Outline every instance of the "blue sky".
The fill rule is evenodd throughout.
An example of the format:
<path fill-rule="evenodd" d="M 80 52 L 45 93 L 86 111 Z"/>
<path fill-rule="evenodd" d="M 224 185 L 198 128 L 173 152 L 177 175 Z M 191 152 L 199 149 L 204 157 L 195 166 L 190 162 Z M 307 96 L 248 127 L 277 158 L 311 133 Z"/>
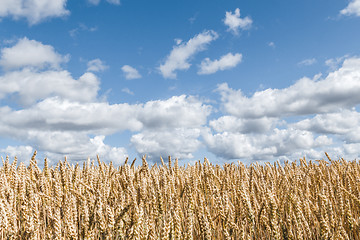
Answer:
<path fill-rule="evenodd" d="M 359 157 L 360 135 L 359 91 L 360 87 L 360 0 L 278 1 L 183 1 L 73 0 L 4 0 L 0 5 L 0 153 L 26 162 L 36 148 L 40 158 L 48 157 L 54 164 L 66 155 L 71 162 L 83 161 L 99 154 L 104 161 L 122 164 L 126 156 L 133 158 L 146 154 L 152 162 L 169 155 L 179 158 L 182 163 L 192 162 L 205 157 L 216 163 L 242 161 L 247 164 L 256 161 L 294 160 L 304 156 L 309 159 L 323 158 L 325 151 L 335 158 L 341 157 L 352 159 Z"/>

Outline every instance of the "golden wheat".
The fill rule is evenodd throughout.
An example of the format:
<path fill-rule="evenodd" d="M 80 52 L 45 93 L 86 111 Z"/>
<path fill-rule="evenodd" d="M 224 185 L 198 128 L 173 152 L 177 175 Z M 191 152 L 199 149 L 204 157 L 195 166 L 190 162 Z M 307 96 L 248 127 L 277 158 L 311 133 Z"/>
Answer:
<path fill-rule="evenodd" d="M 272 165 L 268 163 L 261 165 L 257 163 L 246 167 L 243 163 L 236 164 L 213 165 L 207 159 L 192 166 L 180 167 L 177 158 L 174 162 L 169 156 L 167 165 L 161 158 L 161 165 L 154 164 L 151 168 L 143 156 L 141 166 L 135 166 L 135 159 L 130 165 L 127 158 L 124 165 L 116 168 L 111 164 L 106 164 L 97 159 L 97 163 L 88 159 L 82 169 L 77 165 L 70 165 L 66 158 L 51 168 L 45 158 L 43 170 L 38 167 L 35 152 L 27 168 L 22 162 L 17 167 L 17 158 L 10 164 L 8 156 L 0 169 L 0 239 L 7 239 L 205 239 L 360 239 L 360 165 L 357 161 L 348 162 L 343 159 L 333 160 L 326 154 L 328 160 L 307 161 L 300 158 L 300 164 L 286 162 L 282 165 L 278 162 Z"/>

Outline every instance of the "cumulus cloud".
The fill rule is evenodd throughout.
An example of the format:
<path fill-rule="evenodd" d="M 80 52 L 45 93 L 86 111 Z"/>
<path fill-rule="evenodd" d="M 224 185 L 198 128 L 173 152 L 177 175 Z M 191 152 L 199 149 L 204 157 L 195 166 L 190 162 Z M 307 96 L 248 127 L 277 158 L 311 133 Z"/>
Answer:
<path fill-rule="evenodd" d="M 45 155 L 51 160 L 55 163 L 66 155 L 71 162 L 83 161 L 87 158 L 95 158 L 98 154 L 102 162 L 103 161 L 108 163 L 111 161 L 116 166 L 123 164 L 125 160 L 128 155 L 126 149 L 122 147 L 113 147 L 104 143 L 105 138 L 106 137 L 102 135 L 91 138 L 85 135 L 72 135 L 64 136 L 65 134 L 60 134 L 55 137 L 59 137 L 58 141 L 61 145 L 61 141 L 64 137 L 72 143 L 77 145 L 72 146 L 68 144 L 64 146 L 60 149 L 58 145 L 53 148 L 46 148 L 51 151 L 45 151 Z M 50 136 L 52 141 L 55 134 L 53 132 Z M 70 141 L 75 138 L 75 140 L 79 139 L 82 141 Z M 41 136 L 47 139 L 49 139 L 45 136 Z"/>
<path fill-rule="evenodd" d="M 298 65 L 301 66 L 309 66 L 314 64 L 318 61 L 314 58 L 309 58 L 311 59 L 306 59 L 299 62 Z"/>
<path fill-rule="evenodd" d="M 360 143 L 352 143 L 350 144 L 344 144 L 344 151 L 343 149 L 344 154 L 349 155 L 354 157 L 350 158 L 351 160 L 354 159 L 358 158 L 359 149 L 360 147 Z"/>
<path fill-rule="evenodd" d="M 16 140 L 26 144 L 22 146 L 9 146 L 0 151 L 11 156 L 18 156 L 20 160 L 27 162 L 35 148 L 50 158 L 60 160 L 65 154 L 75 161 L 82 160 L 89 156 L 95 157 L 98 153 L 106 160 L 121 164 L 127 154 L 124 148 L 110 146 L 104 143 L 105 135 L 126 129 L 131 130 L 140 130 L 143 126 L 141 122 L 135 119 L 139 112 L 141 105 L 115 104 L 111 105 L 107 103 L 98 101 L 99 80 L 95 74 L 89 72 L 85 73 L 75 80 L 68 71 L 61 69 L 61 63 L 66 62 L 68 58 L 57 53 L 52 46 L 43 44 L 23 37 L 13 47 L 1 49 L 0 62 L 5 71 L 0 77 L 0 99 L 16 99 L 25 108 L 13 109 L 8 106 L 0 106 L 0 112 L 3 116 L 0 121 L 0 136 Z M 96 59 L 89 63 L 89 70 L 94 71 L 103 70 L 105 65 L 100 61 Z"/>
<path fill-rule="evenodd" d="M 125 103 L 121 104 L 109 104 L 105 102 L 97 102 L 83 103 L 66 100 L 56 97 L 51 98 L 47 98 L 29 108 L 15 111 L 11 111 L 7 108 L 2 108 L 0 112 L 5 115 L 0 121 L 6 128 L 14 129 L 18 128 L 27 131 L 41 129 L 48 131 L 79 131 L 90 132 L 94 134 L 101 135 L 111 134 L 117 131 L 128 130 L 140 130 L 143 125 L 137 118 L 141 111 L 142 105 L 130 105 Z"/>
<path fill-rule="evenodd" d="M 221 95 L 220 110 L 215 119 L 209 119 L 217 103 L 209 103 L 198 97 L 183 95 L 133 104 L 123 103 L 113 104 L 100 100 L 98 95 L 100 83 L 95 73 L 86 72 L 79 79 L 74 79 L 68 71 L 61 69 L 61 61 L 54 58 L 47 58 L 32 66 L 26 62 L 16 67 L 4 68 L 5 72 L 0 77 L 0 99 L 18 99 L 23 105 L 15 109 L 9 106 L 0 106 L 0 136 L 20 142 L 20 146 L 8 146 L 0 150 L 1 153 L 26 157 L 31 155 L 34 149 L 41 151 L 55 163 L 65 155 L 72 161 L 81 161 L 99 154 L 103 160 L 121 164 L 128 154 L 123 146 L 111 146 L 106 141 L 106 136 L 127 132 L 131 145 L 139 155 L 145 154 L 156 160 L 161 156 L 165 157 L 169 155 L 184 159 L 192 158 L 195 152 L 203 146 L 220 158 L 233 159 L 264 160 L 306 157 L 318 158 L 322 156 L 324 149 L 331 154 L 348 154 L 343 157 L 356 156 L 356 149 L 360 143 L 360 114 L 355 108 L 360 102 L 358 94 L 360 87 L 360 58 L 345 58 L 342 64 L 324 77 L 317 75 L 313 79 L 303 78 L 286 88 L 280 89 L 266 89 L 247 96 L 240 90 L 232 89 L 226 84 L 219 84 L 216 90 Z M 100 60 L 89 64 L 89 71 L 100 71 L 104 63 Z M 177 47 L 196 49 L 190 41 L 181 43 Z M 213 64 L 220 70 L 221 58 L 210 62 L 209 66 Z M 188 63 L 190 50 L 184 50 L 187 56 L 184 61 Z M 61 58 L 65 58 L 50 47 L 52 53 Z M 292 117 L 291 122 L 286 117 Z M 297 116 L 302 116 L 300 121 Z"/>
<path fill-rule="evenodd" d="M 274 130 L 269 132 L 266 134 L 245 134 L 233 132 L 224 132 L 213 134 L 209 131 L 203 134 L 203 139 L 209 150 L 218 156 L 227 159 L 240 159 L 263 160 L 269 160 L 278 157 L 283 157 L 288 156 L 298 151 L 311 150 L 315 148 L 332 144 L 332 140 L 326 136 L 322 135 L 317 137 L 311 132 L 288 128 L 289 129 L 281 129 L 275 128 Z"/>
<path fill-rule="evenodd" d="M 252 118 L 271 117 L 296 116 L 337 111 L 340 108 L 346 108 L 354 106 L 360 103 L 360 95 L 358 94 L 360 90 L 360 58 L 350 58 L 345 60 L 341 68 L 328 74 L 328 76 L 321 80 L 319 74 L 312 79 L 306 78 L 300 79 L 294 84 L 287 88 L 281 89 L 269 89 L 255 92 L 251 97 L 247 97 L 239 90 L 230 89 L 227 84 L 219 84 L 217 91 L 221 94 L 224 110 L 230 114 L 239 117 Z"/>
<path fill-rule="evenodd" d="M 129 80 L 134 79 L 138 79 L 142 77 L 136 69 L 128 65 L 125 65 L 121 68 L 125 75 L 125 78 Z"/>
<path fill-rule="evenodd" d="M 146 130 L 138 134 L 133 135 L 130 140 L 133 145 L 139 154 L 140 155 L 147 155 L 151 159 L 156 159 L 160 157 L 160 156 L 165 157 L 170 156 L 180 158 L 193 158 L 192 153 L 196 151 L 201 145 L 199 138 L 200 134 L 200 129 L 198 128 L 190 129 L 192 128 L 176 128 L 172 129 L 151 131 L 153 130 Z"/>
<path fill-rule="evenodd" d="M 1 51 L 0 65 L 4 68 L 5 72 L 0 78 L 0 99 L 12 97 L 19 103 L 24 106 L 29 106 L 37 102 L 47 98 L 56 96 L 74 101 L 84 102 L 95 101 L 97 97 L 100 82 L 96 75 L 89 72 L 85 73 L 77 79 L 74 79 L 68 71 L 61 69 L 61 63 L 66 62 L 69 57 L 63 56 L 55 51 L 53 47 L 49 45 L 45 45 L 40 42 L 23 38 L 18 41 L 14 46 L 7 48 L 3 48 Z M 101 65 L 94 63 L 90 67 L 94 70 L 100 70 Z"/>
<path fill-rule="evenodd" d="M 87 111 L 82 111 L 89 119 L 82 118 L 81 120 L 74 121 L 74 119 L 81 111 L 78 112 L 74 109 L 68 113 L 64 110 L 60 111 L 65 116 L 61 117 L 57 117 L 58 112 L 49 112 L 46 117 L 46 112 L 42 114 L 41 109 L 23 110 L 8 112 L 5 118 L 1 120 L 0 135 L 24 142 L 32 147 L 45 153 L 46 156 L 55 161 L 61 159 L 66 155 L 73 161 L 77 161 L 84 160 L 88 157 L 95 157 L 97 153 L 105 161 L 113 161 L 114 163 L 121 164 L 127 154 L 125 149 L 121 147 L 113 147 L 104 143 L 105 135 L 95 133 L 106 133 L 113 132 L 125 127 L 135 127 L 133 126 L 123 126 L 117 129 L 115 121 L 104 121 L 104 119 L 96 119 L 95 115 L 100 113 L 95 112 L 96 110 L 87 109 Z M 27 149 L 19 149 L 16 153 L 18 156 L 25 153 Z M 10 146 L 2 152 L 14 152 Z M 89 137 L 89 134 L 96 135 L 93 137 Z M 119 120 L 126 124 L 126 120 Z M 56 105 L 52 105 L 54 108 Z"/>
<path fill-rule="evenodd" d="M 118 104 L 111 104 L 104 102 L 94 102 L 84 103 L 76 102 L 56 97 L 48 98 L 28 108 L 15 111 L 8 107 L 4 107 L 0 108 L 0 113 L 3 117 L 0 120 L 1 125 L 0 132 L 6 135 L 16 129 L 22 130 L 25 132 L 42 129 L 48 131 L 81 131 L 91 133 L 98 135 L 106 135 L 125 130 L 138 131 L 146 129 L 155 130 L 178 128 L 195 128 L 200 126 L 206 124 L 207 117 L 211 112 L 211 107 L 202 103 L 201 101 L 194 97 L 182 95 L 183 96 L 175 96 L 165 100 L 150 101 L 143 104 L 135 104 L 131 105 L 126 103 Z M 10 130 L 7 133 L 6 129 Z"/>
<path fill-rule="evenodd" d="M 191 158 L 192 154 L 200 145 L 200 126 L 206 123 L 206 118 L 209 113 L 209 108 L 191 97 L 180 96 L 164 100 L 153 101 L 142 104 L 131 105 L 127 104 L 89 103 L 77 103 L 57 98 L 49 98 L 28 109 L 14 110 L 8 107 L 0 107 L 1 119 L 0 135 L 6 137 L 22 141 L 45 153 L 49 158 L 58 160 L 66 155 L 74 161 L 83 160 L 90 156 L 98 154 L 107 160 L 117 161 L 123 161 L 127 151 L 120 147 L 112 147 L 104 143 L 105 136 L 126 130 L 135 131 L 142 131 L 131 136 L 131 142 L 139 154 L 147 154 L 153 157 L 165 156 L 169 154 L 182 158 Z M 158 144 L 159 148 L 153 148 L 151 144 Z M 89 138 L 90 134 L 95 136 Z M 155 123 L 155 119 L 160 121 Z"/>
<path fill-rule="evenodd" d="M 232 11 L 226 12 L 226 15 L 224 20 L 223 20 L 225 25 L 228 27 L 228 31 L 230 31 L 235 34 L 237 34 L 239 33 L 239 29 L 246 30 L 250 28 L 253 22 L 251 18 L 247 16 L 244 18 L 240 18 L 240 9 L 238 8 L 237 7 L 234 13 L 230 12 Z"/>
<path fill-rule="evenodd" d="M 360 0 L 352 0 L 348 5 L 348 6 L 340 11 L 340 14 L 345 15 L 351 15 L 360 16 Z"/>
<path fill-rule="evenodd" d="M 14 157 L 17 157 L 19 161 L 23 162 L 26 164 L 28 164 L 34 152 L 34 149 L 30 146 L 8 146 L 5 148 L 0 150 L 0 154 L 1 153 L 5 155 L 10 157 L 8 158 L 14 159 Z"/>
<path fill-rule="evenodd" d="M 46 19 L 65 16 L 70 14 L 66 7 L 67 0 L 2 0 L 0 3 L 0 17 L 7 17 L 9 16 L 16 20 L 22 18 L 26 18 L 30 25 L 36 24 Z"/>
<path fill-rule="evenodd" d="M 32 67 L 41 69 L 45 67 L 59 68 L 61 63 L 69 61 L 69 56 L 63 56 L 56 52 L 53 47 L 49 45 L 45 45 L 40 42 L 34 40 L 30 40 L 26 38 L 19 39 L 17 43 L 13 46 L 8 48 L 3 48 L 1 51 L 0 64 L 5 70 L 27 67 Z"/>
<path fill-rule="evenodd" d="M 229 88 L 227 84 L 220 84 L 216 90 L 221 93 L 222 109 L 226 114 L 210 121 L 206 130 L 201 132 L 202 139 L 208 150 L 220 158 L 229 159 L 239 159 L 251 161 L 259 160 L 297 159 L 304 156 L 314 159 L 323 158 L 324 150 L 336 157 L 356 158 L 360 156 L 356 150 L 360 143 L 360 114 L 355 108 L 360 102 L 357 94 L 360 89 L 360 74 L 359 70 L 360 58 L 347 58 L 340 67 L 322 78 L 319 74 L 312 79 L 306 78 L 301 79 L 287 88 L 281 89 L 268 89 L 256 92 L 251 96 L 247 97 L 241 91 Z"/>
<path fill-rule="evenodd" d="M 138 119 L 146 126 L 144 127 L 150 129 L 177 128 L 182 127 L 193 128 L 205 124 L 207 120 L 207 116 L 211 113 L 211 107 L 202 103 L 199 99 L 191 96 L 182 95 L 180 96 L 174 96 L 166 100 L 162 100 L 150 101 L 144 104 Z"/>
<path fill-rule="evenodd" d="M 95 72 L 99 72 L 104 71 L 107 69 L 108 69 L 108 67 L 104 62 L 97 58 L 92 60 L 87 63 L 87 71 Z"/>
<path fill-rule="evenodd" d="M 337 135 L 339 138 L 348 143 L 360 143 L 360 113 L 355 110 L 343 109 L 337 112 L 324 114 L 318 114 L 311 118 L 306 119 L 293 124 L 294 127 L 305 130 L 321 134 L 328 134 Z"/>
<path fill-rule="evenodd" d="M 2 151 L 24 157 L 35 149 L 41 151 L 50 159 L 57 161 L 65 155 L 74 162 L 98 155 L 103 159 L 121 164 L 128 152 L 122 147 L 110 146 L 104 142 L 107 135 L 130 131 L 133 135 L 131 142 L 139 154 L 146 150 L 149 155 L 158 157 L 161 155 L 174 154 L 179 157 L 192 157 L 192 153 L 200 146 L 199 134 L 200 128 L 206 124 L 208 116 L 211 112 L 211 107 L 205 104 L 196 97 L 182 95 L 163 100 L 155 100 L 137 104 L 111 104 L 99 101 L 98 94 L 100 83 L 95 73 L 86 72 L 78 79 L 74 79 L 68 71 L 61 69 L 60 65 L 64 58 L 51 47 L 38 42 L 23 39 L 13 47 L 2 50 L 2 61 L 5 71 L 0 77 L 0 99 L 5 99 L 13 98 L 22 104 L 21 108 L 15 110 L 8 106 L 0 106 L 0 136 L 24 143 L 24 147 L 9 146 Z M 98 59 L 88 62 L 88 71 L 96 72 L 106 69 L 105 63 Z M 33 50 L 25 49 L 27 56 L 21 63 L 11 62 L 22 48 L 22 41 Z M 161 146 L 167 146 L 172 149 L 169 153 L 162 148 L 149 149 L 148 144 L 150 140 Z M 37 61 L 31 61 L 41 50 L 45 52 L 45 56 Z M 129 72 L 130 76 L 134 77 L 134 72 Z"/>
<path fill-rule="evenodd" d="M 35 149 L 43 151 L 45 157 L 47 157 L 51 164 L 56 164 L 58 160 L 60 160 L 67 156 L 71 162 L 85 161 L 88 157 L 95 158 L 98 154 L 102 161 L 108 162 L 112 161 L 114 164 L 118 165 L 122 164 L 127 156 L 127 153 L 125 149 L 121 147 L 113 147 L 104 143 L 105 137 L 101 135 L 91 138 L 86 134 L 82 132 L 71 132 L 53 131 L 31 130 L 22 138 L 26 138 L 25 141 L 30 142 L 33 147 L 29 146 L 8 146 L 7 148 L 0 150 L 0 152 L 10 155 L 12 157 L 17 156 L 20 161 L 28 163 Z"/>
<path fill-rule="evenodd" d="M 224 55 L 218 60 L 211 61 L 209 58 L 205 58 L 201 63 L 200 68 L 198 72 L 198 74 L 202 75 L 207 74 L 212 74 L 220 70 L 221 71 L 233 68 L 237 66 L 242 60 L 242 54 L 238 53 L 235 54 L 229 53 L 225 55 Z"/>
<path fill-rule="evenodd" d="M 159 69 L 164 78 L 176 78 L 176 70 L 185 70 L 189 69 L 191 65 L 189 61 L 195 54 L 201 51 L 205 50 L 207 45 L 218 37 L 217 33 L 213 31 L 206 31 L 199 34 L 189 40 L 185 44 L 184 42 L 180 44 L 174 46 L 172 51 L 167 57 L 165 63 L 160 65 Z"/>
<path fill-rule="evenodd" d="M 209 121 L 209 126 L 217 132 L 225 132 L 248 133 L 264 133 L 276 126 L 277 119 L 273 119 L 265 117 L 256 119 L 248 119 L 238 118 L 234 116 L 230 116 L 226 115 L 214 120 Z"/>
<path fill-rule="evenodd" d="M 57 71 L 52 71 L 52 70 L 40 72 L 29 69 L 24 69 L 20 71 L 9 72 L 0 77 L 0 100 L 12 96 L 16 96 L 16 101 L 25 106 L 29 106 L 37 101 L 53 96 L 59 96 L 64 98 L 82 102 L 93 101 L 96 99 L 100 83 L 96 75 L 92 73 L 85 73 L 78 79 L 74 79 L 69 72 L 65 70 Z"/>
<path fill-rule="evenodd" d="M 80 102 L 57 96 L 47 98 L 24 109 L 14 110 L 9 107 L 0 107 L 0 114 L 4 117 L 0 118 L 0 135 L 23 142 L 45 153 L 49 158 L 57 160 L 66 155 L 74 161 L 83 160 L 90 156 L 98 154 L 107 160 L 118 161 L 123 161 L 127 151 L 121 147 L 113 147 L 104 143 L 105 136 L 128 130 L 135 133 L 131 141 L 136 150 L 147 149 L 149 137 L 163 147 L 167 135 L 167 146 L 176 146 L 179 141 L 188 142 L 189 146 L 172 148 L 174 152 L 165 152 L 160 149 L 150 149 L 146 154 L 158 157 L 162 154 L 174 153 L 179 157 L 192 157 L 191 153 L 198 148 L 200 143 L 199 136 L 199 128 L 206 123 L 207 117 L 211 111 L 211 107 L 204 104 L 198 99 L 194 97 L 182 95 L 163 100 L 150 101 L 143 104 L 110 104 L 106 102 Z M 160 132 L 164 138 L 153 136 Z M 169 137 L 173 134 L 173 138 Z"/>
<path fill-rule="evenodd" d="M 199 138 L 201 130 L 206 123 L 207 119 L 211 112 L 211 106 L 205 104 L 195 97 L 182 95 L 172 97 L 166 100 L 150 101 L 144 104 L 138 119 L 143 123 L 144 129 L 139 133 L 132 136 L 130 140 L 132 144 L 140 155 L 146 154 L 152 159 L 157 159 L 161 156 L 165 157 L 169 155 L 180 158 L 193 158 L 192 153 L 196 151 L 202 144 Z"/>

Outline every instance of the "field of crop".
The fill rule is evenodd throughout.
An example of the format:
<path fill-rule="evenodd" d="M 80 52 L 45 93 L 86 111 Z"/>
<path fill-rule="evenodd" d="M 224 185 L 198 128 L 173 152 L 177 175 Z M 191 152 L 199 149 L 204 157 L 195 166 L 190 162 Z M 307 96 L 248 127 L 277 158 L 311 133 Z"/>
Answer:
<path fill-rule="evenodd" d="M 337 160 L 321 160 L 313 162 L 300 159 L 300 164 L 286 163 L 282 167 L 279 163 L 271 164 L 245 166 L 241 163 L 237 164 L 212 165 L 207 159 L 192 166 L 180 167 L 177 160 L 173 161 L 169 158 L 168 162 L 150 167 L 143 157 L 141 166 L 135 167 L 134 163 L 115 168 L 112 164 L 107 165 L 98 159 L 97 163 L 88 161 L 83 167 L 70 165 L 66 160 L 53 167 L 49 167 L 45 158 L 43 171 L 38 166 L 35 158 L 36 152 L 27 168 L 22 162 L 17 167 L 17 159 L 12 164 L 7 157 L 0 169 L 0 239 L 360 239 L 360 165 L 355 161 L 349 162 L 343 159 Z"/>

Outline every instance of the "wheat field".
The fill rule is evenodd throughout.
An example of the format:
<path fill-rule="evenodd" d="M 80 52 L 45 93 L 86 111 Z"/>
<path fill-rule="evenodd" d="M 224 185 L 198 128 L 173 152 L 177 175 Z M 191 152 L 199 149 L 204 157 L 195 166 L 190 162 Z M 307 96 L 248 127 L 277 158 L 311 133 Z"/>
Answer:
<path fill-rule="evenodd" d="M 21 163 L 17 167 L 17 158 L 11 164 L 8 157 L 4 161 L 0 171 L 0 239 L 360 239 L 360 165 L 355 160 L 350 162 L 343 159 L 335 160 L 319 160 L 314 162 L 301 159 L 299 164 L 286 162 L 281 166 L 279 162 L 272 164 L 244 166 L 241 162 L 237 164 L 212 165 L 207 159 L 192 166 L 180 166 L 169 157 L 168 162 L 150 167 L 143 156 L 142 166 L 135 166 L 134 161 L 130 164 L 126 161 L 124 165 L 116 168 L 111 164 L 105 164 L 99 160 L 86 162 L 82 167 L 71 165 L 65 160 L 50 168 L 46 159 L 42 170 L 38 167 L 35 152 L 28 167 Z"/>

